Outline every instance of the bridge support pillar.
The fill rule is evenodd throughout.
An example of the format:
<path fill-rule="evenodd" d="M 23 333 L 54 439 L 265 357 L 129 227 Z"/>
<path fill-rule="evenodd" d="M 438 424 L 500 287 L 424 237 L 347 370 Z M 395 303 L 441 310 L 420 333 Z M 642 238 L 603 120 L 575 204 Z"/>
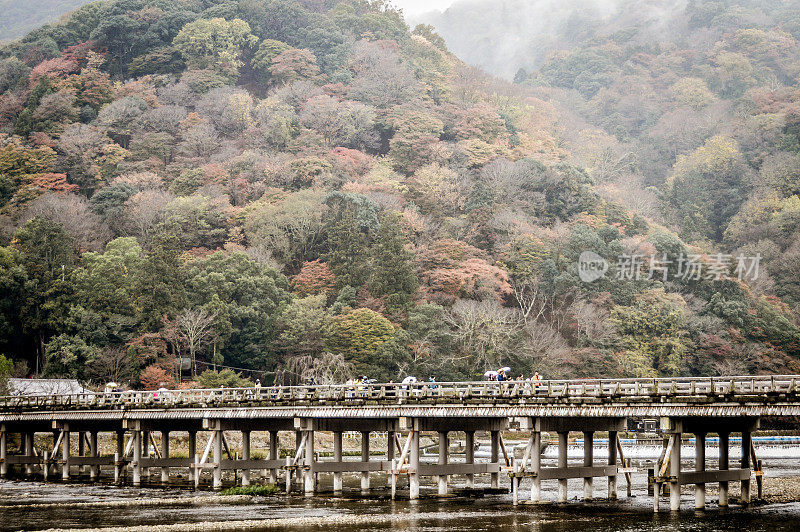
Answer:
<path fill-rule="evenodd" d="M 116 448 L 114 468 L 114 480 L 117 485 L 122 482 L 122 474 L 123 462 L 125 458 L 124 455 L 125 449 L 124 444 L 125 432 L 117 430 L 116 433 Z"/>
<path fill-rule="evenodd" d="M 741 436 L 742 451 L 741 460 L 741 469 L 751 469 L 751 456 L 752 434 L 748 429 L 742 431 Z M 748 478 L 741 481 L 741 502 L 748 505 L 751 501 L 751 482 L 748 474 Z"/>
<path fill-rule="evenodd" d="M 251 434 L 250 430 L 242 430 L 242 460 L 246 462 L 250 460 Z M 242 473 L 242 480 L 241 482 L 242 486 L 249 486 L 251 482 L 251 471 L 246 463 Z"/>
<path fill-rule="evenodd" d="M 727 471 L 729 468 L 729 456 L 730 436 L 730 432 L 719 432 L 719 471 Z M 720 507 L 727 507 L 729 504 L 729 481 L 720 481 L 719 486 L 719 501 L 718 503 Z"/>
<path fill-rule="evenodd" d="M 386 461 L 390 464 L 392 464 L 395 458 L 396 436 L 395 431 L 389 430 L 387 433 L 387 446 Z M 389 484 L 391 485 L 391 479 L 395 476 L 391 475 L 389 479 L 390 480 Z"/>
<path fill-rule="evenodd" d="M 584 443 L 584 467 L 593 467 L 594 463 L 593 455 L 594 433 L 593 431 L 583 431 Z M 593 499 L 593 477 L 584 477 L 584 500 L 589 501 Z"/>
<path fill-rule="evenodd" d="M 69 463 L 71 450 L 69 445 L 71 444 L 69 426 L 68 424 L 63 424 L 62 429 L 62 459 L 63 463 L 62 468 L 62 480 L 69 481 L 70 467 Z"/>
<path fill-rule="evenodd" d="M 196 431 L 189 431 L 188 434 L 187 451 L 188 449 L 188 458 L 196 463 L 196 445 L 197 435 Z M 195 479 L 195 475 L 200 474 L 194 469 L 196 468 L 189 466 L 188 478 L 189 482 L 193 484 Z"/>
<path fill-rule="evenodd" d="M 88 431 L 89 439 L 89 453 L 90 457 L 95 458 L 99 457 L 98 442 L 98 431 Z M 90 480 L 95 481 L 99 478 L 100 471 L 100 467 L 97 463 L 89 466 Z M 33 448 L 31 446 L 31 451 Z"/>
<path fill-rule="evenodd" d="M 8 465 L 6 462 L 6 457 L 8 454 L 8 437 L 6 434 L 6 425 L 0 425 L 0 478 L 6 478 L 6 475 L 8 475 Z"/>
<path fill-rule="evenodd" d="M 82 458 L 86 456 L 85 447 L 85 432 L 79 430 L 78 435 L 78 456 Z M 84 466 L 79 464 L 78 468 L 78 474 L 81 475 L 84 473 Z"/>
<path fill-rule="evenodd" d="M 309 430 L 305 432 L 306 436 L 304 454 L 304 464 L 306 468 L 303 473 L 304 487 L 304 492 L 306 496 L 312 496 L 315 490 L 315 474 L 313 470 L 314 464 L 314 430 Z"/>
<path fill-rule="evenodd" d="M 271 461 L 276 461 L 279 457 L 279 446 L 278 431 L 273 430 L 269 432 L 270 436 L 269 453 L 269 457 Z M 278 478 L 278 472 L 277 468 L 272 467 L 269 471 L 269 481 L 273 484 L 277 484 Z"/>
<path fill-rule="evenodd" d="M 168 460 L 170 455 L 170 432 L 166 430 L 161 430 L 161 458 L 164 460 Z M 161 468 L 161 484 L 168 484 L 169 478 L 170 468 L 165 466 Z"/>
<path fill-rule="evenodd" d="M 292 478 L 292 471 L 287 471 L 287 488 L 288 486 L 287 494 L 291 492 L 292 482 L 299 483 L 303 482 L 299 470 L 294 473 L 293 481 Z M 295 456 L 297 456 L 297 453 L 303 451 L 300 449 L 302 442 L 302 432 L 296 429 L 295 434 Z"/>
<path fill-rule="evenodd" d="M 343 435 L 341 431 L 335 431 L 333 434 L 333 458 L 334 462 L 342 462 L 342 439 Z M 336 495 L 340 495 L 342 492 L 342 471 L 337 471 L 333 473 L 333 490 Z"/>
<path fill-rule="evenodd" d="M 541 480 L 539 476 L 541 468 L 541 432 L 538 430 L 534 430 L 531 435 L 532 441 L 530 455 L 530 470 L 533 475 L 531 489 L 531 502 L 539 502 L 541 499 Z"/>
<path fill-rule="evenodd" d="M 51 461 L 46 463 L 47 475 L 53 474 L 53 475 L 57 474 L 57 468 L 53 463 L 57 458 L 56 454 L 57 450 L 56 445 L 60 445 L 59 438 L 60 431 L 54 429 L 51 433 L 52 435 L 52 447 L 53 451 L 51 452 L 49 457 Z"/>
<path fill-rule="evenodd" d="M 465 464 L 474 464 L 474 439 L 475 431 L 465 431 Z M 466 487 L 471 489 L 474 488 L 474 474 L 470 473 L 466 475 Z"/>
<path fill-rule="evenodd" d="M 28 432 L 23 434 L 24 449 L 24 453 L 27 459 L 34 459 L 34 433 Z M 32 463 L 25 463 L 25 473 L 27 477 L 33 476 L 33 469 L 34 467 Z"/>
<path fill-rule="evenodd" d="M 681 495 L 680 486 L 681 460 L 681 432 L 672 433 L 673 443 L 669 458 L 670 490 L 670 511 L 678 511 L 680 508 Z"/>
<path fill-rule="evenodd" d="M 608 440 L 608 465 L 613 466 L 617 465 L 617 458 L 618 432 L 614 431 L 609 431 Z M 608 478 L 608 498 L 615 501 L 618 497 L 617 490 L 617 475 L 610 475 Z"/>
<path fill-rule="evenodd" d="M 410 494 L 409 497 L 411 500 L 415 500 L 419 498 L 420 488 L 419 473 L 420 459 L 420 452 L 419 431 L 412 429 L 409 435 L 411 439 L 410 445 L 409 466 L 411 471 L 409 477 Z"/>
<path fill-rule="evenodd" d="M 132 476 L 133 486 L 137 487 L 141 485 L 141 481 L 142 469 L 141 465 L 142 453 L 142 439 L 143 431 L 136 429 L 132 431 L 133 443 L 133 451 L 132 466 L 133 472 Z"/>
<path fill-rule="evenodd" d="M 568 440 L 568 432 L 564 431 L 558 431 L 558 469 L 566 469 L 568 466 L 567 450 Z M 558 502 L 562 503 L 567 501 L 568 495 L 568 481 L 565 477 L 558 480 Z"/>
<path fill-rule="evenodd" d="M 150 446 L 151 434 L 149 430 L 143 430 L 142 433 L 142 458 L 149 459 L 151 455 Z M 146 475 L 148 478 L 148 482 L 150 479 L 150 467 L 142 467 L 141 469 L 142 475 Z"/>
<path fill-rule="evenodd" d="M 4 478 L 7 476 L 8 468 L 6 461 L 7 455 L 7 433 L 5 429 L 5 425 L 0 425 L 0 478 Z"/>
<path fill-rule="evenodd" d="M 438 465 L 446 465 L 448 461 L 449 444 L 447 431 L 439 431 L 438 436 L 439 449 L 438 456 Z M 448 493 L 448 475 L 438 475 L 438 495 L 442 496 Z"/>
<path fill-rule="evenodd" d="M 370 459 L 370 447 L 369 445 L 370 431 L 361 431 L 361 461 L 366 464 Z M 361 488 L 362 494 L 368 493 L 370 486 L 370 475 L 369 471 L 362 471 L 361 476 Z"/>
<path fill-rule="evenodd" d="M 705 459 L 706 434 L 701 432 L 699 433 L 695 433 L 695 471 L 699 472 L 703 472 L 706 470 Z M 705 509 L 706 495 L 706 488 L 704 483 L 695 484 L 695 509 L 701 510 Z"/>
<path fill-rule="evenodd" d="M 212 479 L 212 486 L 214 490 L 221 490 L 222 486 L 222 470 L 223 448 L 223 431 L 218 429 L 213 431 L 212 439 L 213 438 L 214 465 Z"/>
<path fill-rule="evenodd" d="M 492 430 L 490 433 L 491 464 L 497 464 L 499 461 L 499 444 L 500 432 L 496 430 Z M 491 489 L 499 489 L 499 473 L 491 473 Z"/>

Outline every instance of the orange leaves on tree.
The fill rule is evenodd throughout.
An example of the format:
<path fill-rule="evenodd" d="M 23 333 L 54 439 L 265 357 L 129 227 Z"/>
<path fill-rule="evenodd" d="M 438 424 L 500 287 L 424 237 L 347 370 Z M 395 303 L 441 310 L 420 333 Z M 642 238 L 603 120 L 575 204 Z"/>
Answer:
<path fill-rule="evenodd" d="M 176 382 L 174 376 L 158 365 L 153 364 L 147 367 L 143 370 L 140 377 L 140 381 L 144 389 L 151 390 L 156 390 L 162 387 L 171 389 L 175 387 Z"/>
<path fill-rule="evenodd" d="M 460 241 L 445 239 L 437 242 L 418 256 L 418 275 L 424 292 L 429 300 L 442 304 L 452 304 L 459 298 L 465 298 L 481 300 L 494 298 L 501 302 L 510 297 L 512 290 L 508 275 L 503 269 L 488 262 L 485 252 Z"/>
<path fill-rule="evenodd" d="M 342 147 L 336 147 L 331 152 L 334 165 L 350 176 L 355 177 L 366 174 L 370 170 L 373 161 L 371 157 L 359 150 Z"/>
<path fill-rule="evenodd" d="M 32 177 L 31 184 L 47 191 L 58 192 L 63 193 L 70 192 L 74 193 L 78 191 L 78 185 L 68 183 L 66 174 L 56 173 L 47 173 Z"/>
<path fill-rule="evenodd" d="M 72 59 L 66 59 L 62 57 L 58 57 L 41 62 L 31 70 L 29 77 L 29 85 L 32 89 L 42 77 L 46 77 L 52 80 L 61 79 L 65 78 L 69 75 L 79 71 L 79 65 L 77 61 Z"/>
<path fill-rule="evenodd" d="M 304 296 L 322 294 L 329 295 L 334 289 L 336 279 L 328 264 L 319 260 L 309 262 L 305 262 L 301 270 L 293 279 L 293 284 L 296 291 Z"/>

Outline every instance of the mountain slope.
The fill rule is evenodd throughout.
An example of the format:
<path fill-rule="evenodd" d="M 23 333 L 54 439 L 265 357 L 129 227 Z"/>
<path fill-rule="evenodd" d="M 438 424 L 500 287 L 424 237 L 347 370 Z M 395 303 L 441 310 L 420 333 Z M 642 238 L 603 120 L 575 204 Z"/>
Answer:
<path fill-rule="evenodd" d="M 381 3 L 248 0 L 186 4 L 156 0 L 122 0 L 85 6 L 57 24 L 41 28 L 3 49 L 0 64 L 0 220 L 4 246 L 0 248 L 0 349 L 33 372 L 151 386 L 191 373 L 213 366 L 239 368 L 268 380 L 334 382 L 359 374 L 385 380 L 434 372 L 437 378 L 479 378 L 485 370 L 505 365 L 527 375 L 535 369 L 549 376 L 632 376 L 795 370 L 800 352 L 800 329 L 790 308 L 752 274 L 714 257 L 714 246 L 684 240 L 662 225 L 645 190 L 636 206 L 614 178 L 638 170 L 615 155 L 627 145 L 590 122 L 587 97 L 574 88 L 511 85 L 467 66 L 447 50 L 441 37 L 424 26 L 411 32 L 397 12 Z M 722 138 L 682 163 L 688 172 L 721 169 L 732 186 L 741 161 Z M 569 60 L 553 61 L 552 79 L 570 81 Z M 596 278 L 587 278 L 586 257 L 605 268 Z M 687 275 L 686 259 L 704 271 L 702 276 Z M 221 376 L 211 372 L 199 382 L 219 384 Z"/>

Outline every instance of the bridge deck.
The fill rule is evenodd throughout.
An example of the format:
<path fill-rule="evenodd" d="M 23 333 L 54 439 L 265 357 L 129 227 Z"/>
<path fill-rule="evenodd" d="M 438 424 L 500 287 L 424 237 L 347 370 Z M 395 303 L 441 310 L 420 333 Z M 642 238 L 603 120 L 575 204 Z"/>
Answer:
<path fill-rule="evenodd" d="M 549 381 L 462 382 L 296 386 L 155 391 L 133 391 L 68 395 L 20 396 L 0 397 L 0 420 L 41 419 L 48 413 L 61 412 L 78 419 L 89 416 L 99 419 L 118 419 L 143 415 L 188 419 L 200 417 L 294 417 L 301 416 L 318 417 L 479 416 L 649 416 L 704 415 L 727 416 L 785 416 L 800 415 L 800 376 L 779 376 Z"/>

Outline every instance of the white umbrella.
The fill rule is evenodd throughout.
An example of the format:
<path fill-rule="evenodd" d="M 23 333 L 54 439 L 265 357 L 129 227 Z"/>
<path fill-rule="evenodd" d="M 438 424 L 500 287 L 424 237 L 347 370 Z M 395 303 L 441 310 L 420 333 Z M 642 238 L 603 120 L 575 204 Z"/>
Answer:
<path fill-rule="evenodd" d="M 107 383 L 106 387 L 114 388 L 118 387 L 118 384 L 114 382 L 110 382 L 108 383 Z"/>
<path fill-rule="evenodd" d="M 505 373 L 506 372 L 510 372 L 511 370 L 511 368 L 509 367 L 504 367 L 500 369 L 500 371 Z"/>
<path fill-rule="evenodd" d="M 415 383 L 417 382 L 417 378 L 413 376 L 407 376 L 407 377 L 403 379 L 402 384 L 408 384 Z"/>
<path fill-rule="evenodd" d="M 485 372 L 484 376 L 487 377 L 493 377 L 497 375 L 498 373 L 495 371 L 492 370 Z"/>

